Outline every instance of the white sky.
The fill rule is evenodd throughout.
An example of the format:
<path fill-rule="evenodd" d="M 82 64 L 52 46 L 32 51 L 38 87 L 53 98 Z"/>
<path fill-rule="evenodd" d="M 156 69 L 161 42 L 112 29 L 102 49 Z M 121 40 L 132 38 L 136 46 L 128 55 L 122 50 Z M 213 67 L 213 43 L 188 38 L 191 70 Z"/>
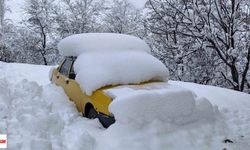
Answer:
<path fill-rule="evenodd" d="M 11 10 L 7 12 L 5 17 L 6 19 L 10 19 L 15 23 L 17 23 L 21 21 L 22 17 L 22 9 L 24 4 L 24 0 L 7 0 L 7 7 Z"/>
<path fill-rule="evenodd" d="M 130 0 L 133 4 L 139 8 L 142 8 L 144 5 L 146 1 L 147 0 Z"/>
<path fill-rule="evenodd" d="M 22 19 L 22 9 L 24 4 L 24 0 L 7 0 L 7 5 L 11 10 L 11 12 L 7 12 L 6 15 L 6 19 L 10 19 L 15 23 L 17 23 L 21 21 Z M 146 1 L 147 0 L 130 0 L 136 7 L 141 8 L 143 7 Z"/>

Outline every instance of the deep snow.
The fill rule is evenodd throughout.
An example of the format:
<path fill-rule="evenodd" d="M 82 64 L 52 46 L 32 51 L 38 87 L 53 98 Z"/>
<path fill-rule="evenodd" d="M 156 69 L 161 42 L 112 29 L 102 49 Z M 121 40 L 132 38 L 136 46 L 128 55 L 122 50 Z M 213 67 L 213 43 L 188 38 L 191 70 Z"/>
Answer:
<path fill-rule="evenodd" d="M 67 56 L 78 56 L 74 64 L 74 70 L 76 73 L 76 80 L 79 84 L 82 90 L 88 95 L 92 95 L 93 92 L 98 89 L 110 85 L 138 84 L 140 83 L 153 80 L 160 81 L 167 81 L 169 76 L 168 70 L 164 64 L 156 58 L 150 54 L 150 47 L 141 39 L 137 37 L 123 34 L 107 33 L 83 33 L 69 36 L 60 41 L 58 45 L 58 48 L 62 55 Z"/>
<path fill-rule="evenodd" d="M 104 53 L 102 52 L 133 51 L 147 52 L 149 53 L 151 52 L 149 46 L 142 40 L 137 37 L 132 36 L 123 34 L 107 33 L 86 33 L 82 34 L 76 34 L 65 38 L 59 42 L 58 47 L 58 48 L 62 55 L 67 56 L 78 56 L 83 53 L 90 52 L 97 52 Z"/>
<path fill-rule="evenodd" d="M 137 85 L 126 85 L 120 86 L 110 89 L 105 90 L 106 93 L 114 98 L 112 103 L 110 105 L 109 110 L 115 115 L 117 123 L 134 123 L 141 123 L 146 124 L 152 122 L 152 118 L 172 125 L 184 125 L 190 123 L 198 122 L 206 120 L 208 124 L 209 123 L 213 123 L 218 118 L 216 117 L 220 115 L 218 109 L 211 104 L 208 100 L 204 98 L 198 97 L 191 91 L 180 86 L 172 85 L 171 84 L 158 82 L 159 83 L 148 83 L 143 85 L 142 87 Z"/>
<path fill-rule="evenodd" d="M 227 148 L 229 150 L 249 150 L 250 142 L 250 95 L 216 87 L 199 85 L 191 83 L 178 82 L 174 81 L 168 82 L 173 86 L 180 86 L 194 91 L 198 97 L 206 97 L 196 99 L 197 108 L 201 116 L 213 113 L 215 114 L 204 117 L 212 116 L 217 118 L 213 121 L 203 120 L 198 121 L 193 121 L 179 125 L 171 122 L 164 122 L 158 119 L 148 123 L 137 123 L 131 122 L 127 123 L 121 122 L 117 122 L 107 129 L 102 128 L 98 120 L 89 120 L 80 116 L 75 107 L 68 99 L 61 88 L 49 83 L 48 74 L 51 67 L 21 64 L 8 64 L 0 62 L 0 127 L 0 132 L 8 134 L 9 149 L 23 149 L 27 150 L 32 149 L 56 149 L 76 149 L 74 150 L 86 149 L 103 150 L 107 149 L 121 150 L 125 149 L 162 150 L 166 149 L 177 150 L 187 149 L 194 150 L 206 150 Z M 227 138 L 235 143 L 222 143 Z M 191 116 L 187 114 L 187 119 Z"/>
<path fill-rule="evenodd" d="M 76 79 L 80 85 L 82 90 L 86 92 L 89 96 L 94 91 L 102 87 L 109 85 L 130 84 L 134 83 L 134 84 L 143 82 L 151 80 L 163 81 L 167 81 L 169 75 L 168 70 L 163 63 L 153 56 L 147 53 L 137 52 L 129 52 L 124 52 L 100 53 L 98 52 L 84 53 L 79 56 L 76 61 L 74 65 L 74 69 L 76 73 Z"/>

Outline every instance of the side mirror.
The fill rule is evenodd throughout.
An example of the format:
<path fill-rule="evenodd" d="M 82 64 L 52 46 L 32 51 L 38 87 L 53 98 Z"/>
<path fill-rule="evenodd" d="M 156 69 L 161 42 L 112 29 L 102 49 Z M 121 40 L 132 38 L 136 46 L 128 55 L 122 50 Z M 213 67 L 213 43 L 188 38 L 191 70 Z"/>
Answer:
<path fill-rule="evenodd" d="M 75 73 L 69 73 L 69 78 L 71 79 L 75 79 L 76 75 Z"/>

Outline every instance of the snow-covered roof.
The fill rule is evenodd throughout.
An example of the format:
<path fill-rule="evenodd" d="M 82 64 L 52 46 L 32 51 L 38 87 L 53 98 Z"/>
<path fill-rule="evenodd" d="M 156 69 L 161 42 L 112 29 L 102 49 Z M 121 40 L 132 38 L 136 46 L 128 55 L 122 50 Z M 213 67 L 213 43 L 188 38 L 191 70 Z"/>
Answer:
<path fill-rule="evenodd" d="M 65 56 L 79 56 L 81 53 L 86 52 L 104 52 L 129 51 L 139 51 L 150 52 L 150 48 L 149 47 L 144 41 L 139 38 L 133 36 L 121 34 L 109 33 L 83 33 L 85 34 L 80 34 L 72 35 L 60 41 L 58 45 L 58 48 L 61 54 Z"/>

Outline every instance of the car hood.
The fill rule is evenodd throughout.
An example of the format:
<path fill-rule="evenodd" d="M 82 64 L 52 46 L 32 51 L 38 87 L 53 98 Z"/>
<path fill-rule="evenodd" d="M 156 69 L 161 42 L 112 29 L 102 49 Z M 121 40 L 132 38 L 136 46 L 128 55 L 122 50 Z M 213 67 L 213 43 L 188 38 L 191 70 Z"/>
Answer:
<path fill-rule="evenodd" d="M 150 123 L 153 119 L 160 120 L 166 123 L 169 123 L 179 125 L 198 120 L 205 118 L 213 120 L 216 112 L 213 106 L 207 99 L 203 98 L 199 98 L 190 90 L 183 88 L 179 86 L 167 83 L 161 82 L 154 82 L 138 85 L 126 85 L 118 86 L 104 90 L 106 94 L 113 98 L 113 100 L 109 106 L 109 110 L 115 117 L 118 122 L 123 123 L 127 123 L 136 122 L 145 124 L 146 123 Z M 188 118 L 185 116 L 191 116 Z"/>
<path fill-rule="evenodd" d="M 155 90 L 172 89 L 178 89 L 181 87 L 177 86 L 168 84 L 170 83 L 164 82 L 148 82 L 150 83 L 146 83 L 134 85 L 122 85 L 110 87 L 103 90 L 103 92 L 109 96 L 113 99 L 115 99 L 115 98 L 131 94 L 139 91 L 143 91 L 145 92 Z"/>

